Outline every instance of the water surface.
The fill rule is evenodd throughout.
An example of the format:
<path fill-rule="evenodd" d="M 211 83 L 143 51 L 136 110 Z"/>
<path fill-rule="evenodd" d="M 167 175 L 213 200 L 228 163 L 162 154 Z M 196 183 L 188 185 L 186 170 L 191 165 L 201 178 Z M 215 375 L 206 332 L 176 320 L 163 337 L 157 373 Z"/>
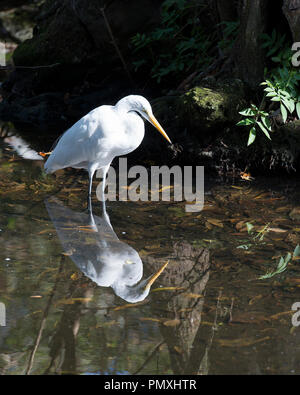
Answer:
<path fill-rule="evenodd" d="M 275 270 L 281 257 L 293 252 L 300 240 L 299 182 L 294 179 L 256 179 L 250 182 L 234 178 L 217 183 L 207 179 L 204 211 L 197 213 L 185 213 L 185 202 L 107 202 L 105 213 L 93 193 L 93 216 L 88 213 L 86 205 L 87 178 L 85 173 L 74 170 L 64 170 L 51 177 L 42 172 L 43 164 L 23 141 L 10 138 L 0 142 L 0 301 L 6 310 L 6 326 L 0 326 L 0 370 L 2 374 L 211 374 L 300 374 L 300 329 L 292 324 L 292 305 L 300 300 L 300 272 L 298 259 L 291 260 L 283 273 L 266 279 L 258 279 L 266 273 Z M 151 287 L 146 287 L 147 281 L 169 260 L 168 265 Z"/>

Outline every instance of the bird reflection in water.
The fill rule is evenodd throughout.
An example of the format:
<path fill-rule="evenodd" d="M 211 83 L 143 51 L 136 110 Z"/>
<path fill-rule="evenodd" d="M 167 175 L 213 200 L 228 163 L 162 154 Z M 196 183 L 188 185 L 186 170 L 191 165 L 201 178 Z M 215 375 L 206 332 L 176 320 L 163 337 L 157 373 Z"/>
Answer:
<path fill-rule="evenodd" d="M 111 287 L 117 296 L 130 303 L 135 303 L 143 300 L 148 296 L 151 286 L 164 270 L 168 263 L 166 263 L 154 274 L 147 279 L 141 280 L 143 275 L 143 263 L 139 255 L 136 250 L 127 244 L 119 240 L 113 229 L 104 203 L 102 203 L 102 216 L 99 217 L 93 214 L 90 200 L 88 213 L 85 212 L 79 213 L 63 206 L 60 201 L 53 197 L 45 201 L 49 215 L 55 227 L 64 250 L 76 265 L 84 274 L 98 285 L 104 287 Z"/>
<path fill-rule="evenodd" d="M 0 137 L 2 137 L 4 142 L 14 149 L 19 156 L 24 159 L 42 161 L 42 157 L 33 149 L 30 146 L 24 139 L 16 134 L 12 133 L 8 133 L 7 135 L 2 136 L 2 133 L 0 133 Z"/>

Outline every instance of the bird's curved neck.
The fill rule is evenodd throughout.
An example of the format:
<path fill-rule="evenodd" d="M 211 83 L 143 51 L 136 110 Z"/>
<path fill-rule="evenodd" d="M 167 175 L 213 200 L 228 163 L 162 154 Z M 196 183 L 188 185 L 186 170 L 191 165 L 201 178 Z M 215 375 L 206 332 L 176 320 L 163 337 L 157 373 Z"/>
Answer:
<path fill-rule="evenodd" d="M 117 111 L 124 113 L 127 113 L 131 111 L 134 111 L 132 104 L 127 100 L 125 98 L 118 101 L 118 102 L 115 107 L 116 107 Z"/>

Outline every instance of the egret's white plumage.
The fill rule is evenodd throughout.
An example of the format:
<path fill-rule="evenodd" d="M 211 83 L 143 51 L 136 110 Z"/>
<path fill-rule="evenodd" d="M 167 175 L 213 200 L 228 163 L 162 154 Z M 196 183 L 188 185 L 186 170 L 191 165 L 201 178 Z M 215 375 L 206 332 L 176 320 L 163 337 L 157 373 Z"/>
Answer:
<path fill-rule="evenodd" d="M 89 196 L 91 193 L 92 181 L 94 173 L 97 169 L 103 169 L 103 191 L 105 187 L 105 178 L 110 165 L 114 157 L 127 154 L 135 150 L 141 143 L 144 137 L 144 124 L 142 117 L 147 120 L 160 131 L 161 134 L 171 143 L 170 139 L 153 115 L 151 106 L 147 99 L 141 96 L 135 95 L 130 95 L 120 100 L 115 106 L 103 105 L 91 111 L 77 122 L 63 134 L 55 148 L 44 165 L 47 173 L 52 173 L 59 169 L 69 167 L 86 169 L 89 174 Z"/>
<path fill-rule="evenodd" d="M 111 287 L 118 296 L 130 303 L 135 303 L 143 300 L 148 296 L 151 286 L 164 270 L 168 263 L 165 263 L 158 271 L 148 278 L 142 280 L 143 274 L 143 263 L 138 253 L 133 247 L 122 241 L 118 238 L 111 224 L 109 216 L 106 211 L 105 202 L 102 202 L 102 217 L 93 215 L 91 201 L 89 214 L 76 212 L 62 205 L 60 201 L 53 197 L 45 201 L 49 215 L 52 221 L 64 250 L 69 253 L 70 258 L 83 273 L 98 285 L 104 287 Z"/>

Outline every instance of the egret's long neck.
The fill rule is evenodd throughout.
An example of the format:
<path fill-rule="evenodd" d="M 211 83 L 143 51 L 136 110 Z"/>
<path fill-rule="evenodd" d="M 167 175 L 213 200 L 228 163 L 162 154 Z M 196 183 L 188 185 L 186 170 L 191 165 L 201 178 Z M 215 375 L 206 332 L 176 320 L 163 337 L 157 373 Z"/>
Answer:
<path fill-rule="evenodd" d="M 121 112 L 126 113 L 133 110 L 131 103 L 126 99 L 128 98 L 124 98 L 120 100 L 119 100 L 115 106 L 117 110 L 117 111 Z"/>

